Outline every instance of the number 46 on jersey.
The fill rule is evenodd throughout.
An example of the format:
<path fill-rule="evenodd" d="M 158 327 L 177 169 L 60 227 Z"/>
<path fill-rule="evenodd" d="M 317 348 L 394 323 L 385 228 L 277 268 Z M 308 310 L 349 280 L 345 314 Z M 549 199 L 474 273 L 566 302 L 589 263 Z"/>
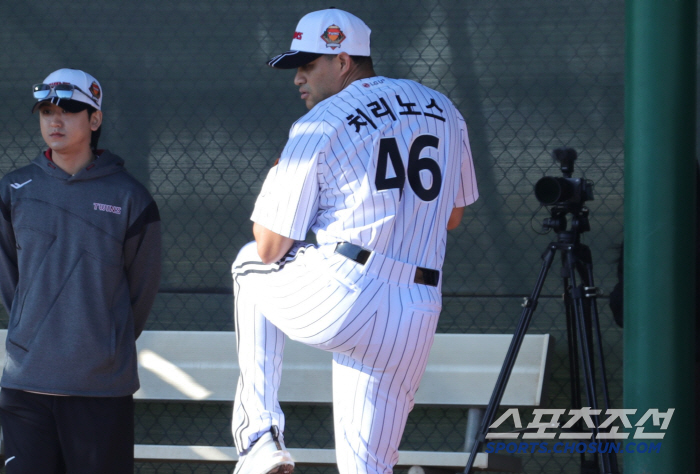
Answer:
<path fill-rule="evenodd" d="M 439 138 L 432 135 L 419 135 L 413 142 L 410 148 L 407 168 L 404 169 L 403 161 L 395 137 L 382 138 L 379 143 L 377 170 L 375 185 L 377 190 L 399 189 L 401 198 L 407 175 L 409 186 L 422 201 L 432 201 L 438 196 L 441 188 L 442 178 L 440 167 L 434 159 L 427 157 L 420 158 L 420 154 L 424 148 L 429 147 L 438 148 Z M 428 188 L 424 187 L 419 174 L 424 169 L 432 175 L 432 185 Z M 387 165 L 390 160 L 396 176 L 387 177 Z"/>

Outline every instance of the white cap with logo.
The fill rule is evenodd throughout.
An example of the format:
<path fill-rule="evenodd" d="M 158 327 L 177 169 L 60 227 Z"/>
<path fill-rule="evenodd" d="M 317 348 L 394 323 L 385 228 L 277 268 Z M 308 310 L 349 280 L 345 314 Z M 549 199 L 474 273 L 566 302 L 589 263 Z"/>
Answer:
<path fill-rule="evenodd" d="M 34 84 L 33 89 L 34 98 L 38 100 L 33 107 L 32 112 L 43 102 L 49 101 L 66 109 L 85 109 L 83 103 L 101 111 L 102 95 L 102 89 L 97 79 L 84 71 L 73 69 L 64 68 L 55 71 L 48 75 L 41 84 Z"/>
<path fill-rule="evenodd" d="M 269 66 L 282 69 L 290 69 L 302 66 L 325 54 L 337 54 L 344 52 L 352 56 L 370 56 L 370 38 L 371 30 L 361 19 L 343 10 L 332 8 L 310 13 L 304 16 L 297 25 L 289 51 L 276 56 L 266 62 Z"/>

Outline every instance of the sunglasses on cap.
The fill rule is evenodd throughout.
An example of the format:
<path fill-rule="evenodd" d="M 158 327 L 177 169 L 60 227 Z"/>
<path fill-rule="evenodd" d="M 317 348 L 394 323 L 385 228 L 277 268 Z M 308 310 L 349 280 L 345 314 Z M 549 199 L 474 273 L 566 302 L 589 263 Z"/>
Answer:
<path fill-rule="evenodd" d="M 55 96 L 61 99 L 72 99 L 75 89 L 87 97 L 99 107 L 98 102 L 90 95 L 86 93 L 76 85 L 70 84 L 58 84 L 54 85 L 46 84 L 35 84 L 33 87 L 33 95 L 35 99 L 40 100 L 46 99 L 50 96 L 52 91 L 55 93 Z"/>

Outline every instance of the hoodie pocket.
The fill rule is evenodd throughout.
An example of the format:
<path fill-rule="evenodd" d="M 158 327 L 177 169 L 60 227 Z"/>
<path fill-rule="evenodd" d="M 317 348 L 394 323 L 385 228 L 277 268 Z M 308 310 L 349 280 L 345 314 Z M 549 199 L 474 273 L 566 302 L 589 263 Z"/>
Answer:
<path fill-rule="evenodd" d="M 44 281 L 44 285 L 34 285 L 28 293 L 16 325 L 9 336 L 11 342 L 28 352 L 35 343 L 42 349 L 62 347 L 63 356 L 71 358 L 72 351 L 83 357 L 88 354 L 96 363 L 101 364 L 114 357 L 115 348 L 115 326 L 114 315 L 110 308 L 119 279 L 124 273 L 118 265 L 110 265 L 83 251 L 69 268 L 63 268 L 61 274 Z"/>
<path fill-rule="evenodd" d="M 41 322 L 27 315 L 33 311 L 24 308 L 34 308 L 38 305 L 44 305 L 44 310 L 40 314 L 45 314 L 54 301 L 46 293 L 44 286 L 47 262 L 50 251 L 56 240 L 55 235 L 26 227 L 18 227 L 16 231 L 18 252 L 18 267 L 20 271 L 20 276 L 13 305 L 11 311 L 9 326 L 9 340 L 27 351 L 27 343 L 31 338 L 37 325 Z"/>
<path fill-rule="evenodd" d="M 84 252 L 75 266 L 60 294 L 49 312 L 42 336 L 53 337 L 71 346 L 66 349 L 66 359 L 79 362 L 89 354 L 90 360 L 82 363 L 87 366 L 105 367 L 110 365 L 115 355 L 117 324 L 115 310 L 112 306 L 116 290 L 124 276 L 124 271 L 120 266 L 108 264 L 89 253 Z"/>

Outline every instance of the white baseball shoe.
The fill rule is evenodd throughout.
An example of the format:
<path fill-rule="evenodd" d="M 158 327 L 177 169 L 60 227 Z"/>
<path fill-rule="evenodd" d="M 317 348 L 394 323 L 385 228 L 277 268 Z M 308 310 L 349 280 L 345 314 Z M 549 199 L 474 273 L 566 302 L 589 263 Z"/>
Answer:
<path fill-rule="evenodd" d="M 294 462 L 290 454 L 286 449 L 277 427 L 273 426 L 270 430 L 262 435 L 245 454 L 241 455 L 232 474 L 292 474 L 294 467 Z"/>

